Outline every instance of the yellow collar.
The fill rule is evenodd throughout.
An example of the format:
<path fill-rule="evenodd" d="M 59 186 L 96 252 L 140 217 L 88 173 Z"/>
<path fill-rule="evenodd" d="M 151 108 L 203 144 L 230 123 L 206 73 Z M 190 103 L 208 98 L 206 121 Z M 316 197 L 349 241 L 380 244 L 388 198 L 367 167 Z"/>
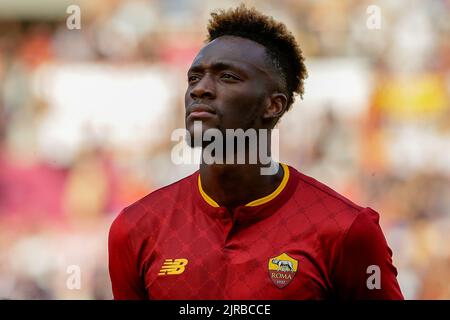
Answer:
<path fill-rule="evenodd" d="M 283 178 L 281 182 L 277 188 L 272 193 L 268 195 L 250 202 L 245 205 L 250 207 L 257 206 L 261 205 L 270 201 L 280 194 L 285 187 L 289 179 L 289 167 L 285 164 L 281 163 L 282 168 L 284 173 Z M 202 187 L 201 182 L 200 173 L 198 176 L 198 185 L 199 191 L 204 200 L 210 205 L 214 207 L 220 207 L 218 203 L 205 193 Z"/>

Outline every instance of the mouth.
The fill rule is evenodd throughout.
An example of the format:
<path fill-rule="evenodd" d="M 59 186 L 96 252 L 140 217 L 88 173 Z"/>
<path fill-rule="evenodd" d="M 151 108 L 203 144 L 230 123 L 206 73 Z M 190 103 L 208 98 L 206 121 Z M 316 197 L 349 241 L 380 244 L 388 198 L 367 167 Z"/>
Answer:
<path fill-rule="evenodd" d="M 196 104 L 191 106 L 190 110 L 188 112 L 188 118 L 207 118 L 215 116 L 215 112 L 213 108 L 207 105 L 200 104 Z"/>

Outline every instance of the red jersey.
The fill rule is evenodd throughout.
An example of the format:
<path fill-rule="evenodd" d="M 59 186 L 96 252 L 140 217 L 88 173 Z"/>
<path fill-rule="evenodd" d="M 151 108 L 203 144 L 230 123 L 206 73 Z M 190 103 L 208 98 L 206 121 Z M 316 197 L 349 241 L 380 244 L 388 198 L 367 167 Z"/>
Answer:
<path fill-rule="evenodd" d="M 403 299 L 396 277 L 398 272 L 392 263 L 392 253 L 378 224 L 379 216 L 374 210 L 358 206 L 323 184 L 287 165 L 282 165 L 284 172 L 283 180 L 272 194 L 236 208 L 231 212 L 220 206 L 202 190 L 199 171 L 177 182 L 153 192 L 123 210 L 111 225 L 109 237 L 109 270 L 115 299 L 256 299 L 260 300 L 285 299 Z"/>

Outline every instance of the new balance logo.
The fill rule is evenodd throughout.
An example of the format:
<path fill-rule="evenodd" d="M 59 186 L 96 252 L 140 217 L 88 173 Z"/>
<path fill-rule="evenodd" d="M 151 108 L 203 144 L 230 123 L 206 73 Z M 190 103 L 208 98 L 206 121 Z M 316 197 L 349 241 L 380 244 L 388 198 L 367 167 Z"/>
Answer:
<path fill-rule="evenodd" d="M 182 273 L 185 271 L 185 267 L 188 263 L 188 259 L 166 259 L 163 264 L 158 274 L 158 276 L 165 275 L 177 275 Z"/>

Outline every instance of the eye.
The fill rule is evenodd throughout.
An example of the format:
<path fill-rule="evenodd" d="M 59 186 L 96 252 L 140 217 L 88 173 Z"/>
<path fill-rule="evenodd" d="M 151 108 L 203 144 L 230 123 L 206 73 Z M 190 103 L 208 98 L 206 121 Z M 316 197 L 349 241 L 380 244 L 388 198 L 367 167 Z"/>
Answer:
<path fill-rule="evenodd" d="M 221 74 L 220 78 L 222 79 L 231 80 L 241 80 L 238 77 L 230 73 L 225 73 Z"/>
<path fill-rule="evenodd" d="M 199 80 L 200 78 L 199 76 L 195 75 L 192 75 L 188 76 L 188 83 L 192 83 Z"/>

